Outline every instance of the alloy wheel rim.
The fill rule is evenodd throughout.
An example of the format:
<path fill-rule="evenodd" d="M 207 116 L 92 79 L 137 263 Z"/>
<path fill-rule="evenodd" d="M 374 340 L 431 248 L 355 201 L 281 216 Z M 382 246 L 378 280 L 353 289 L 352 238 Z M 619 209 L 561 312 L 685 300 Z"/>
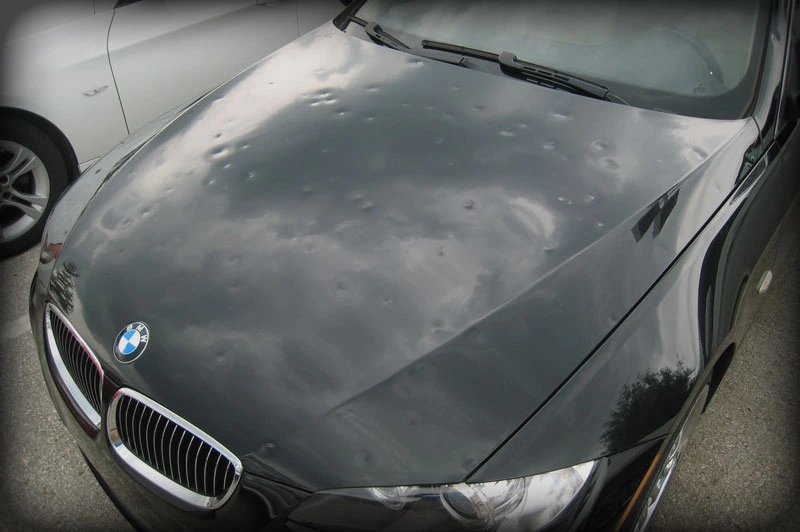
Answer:
<path fill-rule="evenodd" d="M 49 200 L 50 192 L 50 180 L 46 167 L 39 157 L 30 149 L 13 141 L 0 140 L 0 243 L 4 243 L 17 239 L 32 229 L 43 216 Z"/>

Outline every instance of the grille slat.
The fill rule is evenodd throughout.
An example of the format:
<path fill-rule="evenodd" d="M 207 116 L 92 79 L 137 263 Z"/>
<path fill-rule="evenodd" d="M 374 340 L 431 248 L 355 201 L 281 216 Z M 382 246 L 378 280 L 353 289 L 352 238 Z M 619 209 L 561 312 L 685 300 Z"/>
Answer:
<path fill-rule="evenodd" d="M 155 465 L 156 469 L 161 470 L 165 469 L 162 450 L 163 444 L 163 435 L 159 437 L 159 426 L 165 418 L 159 414 L 154 426 L 153 437 L 153 444 L 155 459 Z"/>
<path fill-rule="evenodd" d="M 93 392 L 92 394 L 92 388 L 84 385 L 90 382 L 91 379 L 92 365 L 88 358 L 83 358 L 80 363 L 82 370 L 82 378 L 81 383 L 85 383 L 80 387 L 84 390 L 82 390 L 94 405 L 95 397 Z M 77 356 L 77 346 L 74 347 Z"/>
<path fill-rule="evenodd" d="M 131 405 L 131 401 L 127 398 L 125 398 L 126 404 L 125 421 L 126 419 L 125 428 L 125 441 L 129 441 L 132 436 L 132 424 L 131 420 L 132 418 Z"/>
<path fill-rule="evenodd" d="M 204 467 L 204 471 L 209 471 L 208 466 L 208 462 L 212 451 L 212 447 L 208 446 L 208 451 L 206 455 L 205 463 Z M 208 494 L 207 480 L 208 482 L 208 474 L 203 474 L 203 491 Z M 213 483 L 212 486 L 213 489 Z"/>
<path fill-rule="evenodd" d="M 194 462 L 193 469 L 195 476 L 195 491 L 201 492 L 200 487 L 200 483 L 201 475 L 198 469 L 198 465 L 202 450 L 202 445 L 199 441 L 194 457 Z"/>
<path fill-rule="evenodd" d="M 99 427 L 102 408 L 102 392 L 103 372 L 98 360 L 62 314 L 53 305 L 49 304 L 46 313 L 46 335 L 50 354 L 61 381 L 75 401 L 80 410 L 95 426 Z"/>
<path fill-rule="evenodd" d="M 173 461 L 172 444 L 174 440 L 174 437 L 178 427 L 177 425 L 174 425 L 170 438 L 168 446 L 169 468 L 169 475 L 168 475 L 171 479 L 175 478 L 174 474 Z"/>
<path fill-rule="evenodd" d="M 155 469 L 159 470 L 158 461 L 158 456 L 156 451 L 155 434 L 158 424 L 160 416 L 156 413 L 152 413 L 148 421 L 147 431 L 148 441 L 148 450 L 151 454 L 151 466 Z"/>
<path fill-rule="evenodd" d="M 218 470 L 220 466 L 220 461 L 223 455 L 219 454 L 218 454 L 216 463 L 215 463 L 212 483 L 213 489 L 217 489 L 217 482 Z"/>
<path fill-rule="evenodd" d="M 133 413 L 133 407 L 130 401 L 124 398 L 124 402 L 125 408 L 124 417 L 125 421 L 124 426 L 124 441 L 131 441 L 132 435 L 132 425 L 131 420 Z"/>
<path fill-rule="evenodd" d="M 145 453 L 147 457 L 147 461 L 149 465 L 154 466 L 154 457 L 151 456 L 151 437 L 150 428 L 153 416 L 156 413 L 152 410 L 149 411 L 149 416 L 147 416 L 147 421 L 145 425 L 144 436 L 144 440 Z"/>
<path fill-rule="evenodd" d="M 140 428 L 140 419 L 142 415 L 143 407 L 138 403 L 136 403 L 131 421 L 132 427 L 133 428 L 131 438 L 132 443 L 135 451 L 138 455 L 141 451 L 140 436 L 139 426 Z"/>
<path fill-rule="evenodd" d="M 93 366 L 88 359 L 84 359 L 85 377 L 84 382 L 90 382 L 91 380 L 92 371 L 94 370 Z M 97 392 L 99 388 L 89 387 L 87 390 L 88 395 L 93 403 L 97 403 Z"/>
<path fill-rule="evenodd" d="M 162 419 L 164 422 L 161 432 L 159 447 L 160 454 L 162 463 L 162 468 L 165 472 L 167 469 L 167 447 L 165 446 L 167 433 L 169 426 L 168 420 L 162 416 Z"/>
<path fill-rule="evenodd" d="M 151 472 L 142 474 L 150 482 L 154 482 L 183 500 L 204 508 L 218 507 L 228 499 L 235 489 L 241 475 L 241 464 L 237 458 L 204 432 L 133 390 L 123 389 L 116 392 L 108 409 L 107 428 L 114 449 L 135 471 L 144 468 L 157 472 L 161 481 L 155 480 Z"/>
<path fill-rule="evenodd" d="M 193 482 L 192 476 L 196 479 L 195 475 L 193 475 L 194 471 L 190 470 L 189 467 L 190 460 L 193 454 L 192 445 L 195 440 L 195 436 L 191 434 L 191 438 L 188 443 L 186 455 L 185 460 L 185 469 L 187 480 L 187 485 L 191 486 Z"/>
<path fill-rule="evenodd" d="M 137 431 L 136 433 L 137 437 L 137 446 L 139 451 L 144 458 L 145 448 L 145 435 L 143 429 L 144 425 L 144 421 L 147 414 L 147 409 L 142 405 L 138 410 L 139 414 L 138 416 Z"/>
<path fill-rule="evenodd" d="M 197 448 L 194 460 L 195 484 L 196 490 L 194 491 L 201 492 L 200 487 L 200 481 L 202 476 L 203 476 L 201 472 L 198 468 L 200 458 L 202 454 L 203 447 L 202 443 L 198 441 L 198 448 Z"/>
<path fill-rule="evenodd" d="M 188 482 L 183 480 L 182 475 L 182 469 L 180 466 L 180 458 L 182 454 L 181 450 L 184 439 L 188 432 L 183 431 L 178 445 L 177 452 L 177 457 L 176 461 L 178 466 L 178 484 L 184 485 Z"/>
<path fill-rule="evenodd" d="M 167 471 L 167 461 L 168 457 L 167 455 L 168 449 L 166 446 L 166 441 L 167 431 L 169 430 L 170 426 L 169 420 L 166 417 L 162 416 L 160 417 L 161 425 L 160 437 L 159 450 L 159 454 L 161 462 L 160 469 Z"/>
<path fill-rule="evenodd" d="M 231 472 L 231 469 L 230 464 L 226 469 L 225 477 L 224 478 L 223 483 L 227 483 L 228 481 L 228 476 Z"/>
<path fill-rule="evenodd" d="M 130 401 L 126 399 L 127 404 L 125 420 L 126 420 L 126 435 L 124 441 L 133 442 L 134 436 L 134 427 L 133 420 L 135 413 L 135 411 L 138 405 L 132 405 Z M 133 443 L 129 444 L 133 446 Z"/>
<path fill-rule="evenodd" d="M 128 435 L 127 424 L 120 426 L 120 430 L 123 435 L 123 440 L 126 440 Z M 128 404 L 127 400 L 123 400 L 120 406 L 126 413 L 128 408 Z M 124 418 L 124 413 L 123 416 Z"/>

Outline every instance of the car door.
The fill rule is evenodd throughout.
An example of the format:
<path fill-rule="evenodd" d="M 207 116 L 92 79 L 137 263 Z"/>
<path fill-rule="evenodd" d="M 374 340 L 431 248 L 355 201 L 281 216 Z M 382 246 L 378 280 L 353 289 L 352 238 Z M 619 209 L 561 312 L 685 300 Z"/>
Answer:
<path fill-rule="evenodd" d="M 108 38 L 109 57 L 129 131 L 134 131 L 151 119 L 216 86 L 298 36 L 297 10 L 294 0 L 237 0 L 222 2 L 188 2 L 181 0 L 129 0 L 117 2 Z"/>
<path fill-rule="evenodd" d="M 107 56 L 106 41 L 112 17 L 111 11 L 98 11 L 92 0 L 76 0 L 68 2 L 36 2 L 29 5 L 19 4 L 6 22 L 9 26 L 0 46 L 0 107 L 22 111 L 41 117 L 60 131 L 72 146 L 78 163 L 86 163 L 99 156 L 125 137 L 127 133 Z"/>

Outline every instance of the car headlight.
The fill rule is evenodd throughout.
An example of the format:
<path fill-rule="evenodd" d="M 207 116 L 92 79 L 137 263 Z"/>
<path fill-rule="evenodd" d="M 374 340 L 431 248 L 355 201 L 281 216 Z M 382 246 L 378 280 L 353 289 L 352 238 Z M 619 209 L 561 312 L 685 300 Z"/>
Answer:
<path fill-rule="evenodd" d="M 592 461 L 556 471 L 533 476 L 493 482 L 431 486 L 409 486 L 362 488 L 322 491 L 317 493 L 296 509 L 289 517 L 293 521 L 324 530 L 367 530 L 386 529 L 409 530 L 442 530 L 537 531 L 548 525 L 560 515 L 580 493 L 596 466 L 596 462 Z"/>

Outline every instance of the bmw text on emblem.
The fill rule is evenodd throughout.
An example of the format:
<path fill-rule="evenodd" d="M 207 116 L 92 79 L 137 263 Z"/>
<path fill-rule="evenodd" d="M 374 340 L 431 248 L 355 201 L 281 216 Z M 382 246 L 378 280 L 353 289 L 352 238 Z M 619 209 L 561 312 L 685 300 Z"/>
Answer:
<path fill-rule="evenodd" d="M 118 335 L 115 341 L 114 350 L 115 357 L 121 362 L 126 363 L 132 362 L 142 354 L 146 348 L 149 338 L 149 328 L 144 322 L 135 322 L 126 326 Z"/>

